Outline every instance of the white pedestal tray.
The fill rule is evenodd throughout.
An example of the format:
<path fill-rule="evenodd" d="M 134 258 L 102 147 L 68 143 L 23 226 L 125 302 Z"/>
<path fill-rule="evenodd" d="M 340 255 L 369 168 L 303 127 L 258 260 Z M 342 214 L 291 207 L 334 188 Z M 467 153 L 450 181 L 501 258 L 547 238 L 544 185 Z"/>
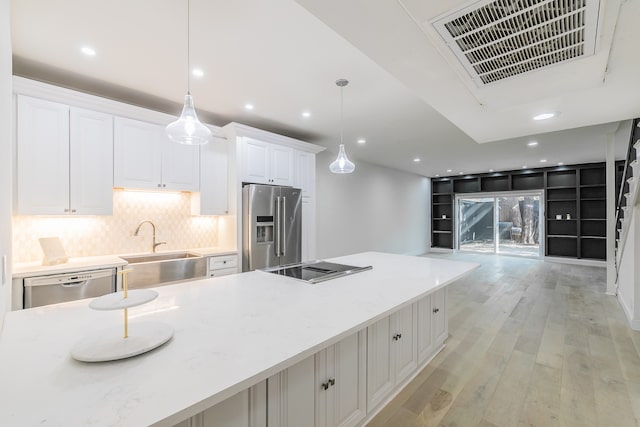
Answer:
<path fill-rule="evenodd" d="M 101 362 L 118 360 L 135 356 L 157 348 L 171 339 L 173 335 L 173 328 L 169 325 L 158 322 L 134 322 L 131 326 L 129 335 L 128 308 L 138 306 L 152 301 L 158 297 L 158 291 L 146 289 L 128 291 L 126 275 L 130 270 L 123 270 L 123 291 L 106 295 L 95 299 L 88 306 L 95 310 L 124 310 L 124 333 L 111 328 L 98 331 L 93 335 L 85 338 L 75 344 L 71 350 L 71 356 L 78 361 L 87 362 Z"/>

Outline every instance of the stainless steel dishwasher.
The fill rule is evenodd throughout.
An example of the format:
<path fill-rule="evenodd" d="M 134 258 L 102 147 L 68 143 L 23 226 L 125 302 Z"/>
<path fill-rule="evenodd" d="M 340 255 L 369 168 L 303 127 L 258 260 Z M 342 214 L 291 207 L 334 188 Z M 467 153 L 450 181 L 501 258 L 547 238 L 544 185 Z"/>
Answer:
<path fill-rule="evenodd" d="M 44 276 L 30 277 L 24 279 L 24 301 L 23 308 L 28 308 L 100 296 L 110 293 L 115 291 L 116 281 L 115 282 L 116 268 L 105 269 Z"/>

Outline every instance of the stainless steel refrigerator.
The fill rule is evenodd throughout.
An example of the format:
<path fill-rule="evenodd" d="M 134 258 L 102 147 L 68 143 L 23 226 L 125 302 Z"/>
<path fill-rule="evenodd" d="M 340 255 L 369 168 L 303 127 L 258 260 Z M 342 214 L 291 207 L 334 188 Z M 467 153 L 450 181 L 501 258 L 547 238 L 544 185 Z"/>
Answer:
<path fill-rule="evenodd" d="M 249 271 L 257 269 L 301 262 L 301 190 L 296 188 L 254 184 L 250 184 L 243 187 L 243 267 L 243 271 Z"/>

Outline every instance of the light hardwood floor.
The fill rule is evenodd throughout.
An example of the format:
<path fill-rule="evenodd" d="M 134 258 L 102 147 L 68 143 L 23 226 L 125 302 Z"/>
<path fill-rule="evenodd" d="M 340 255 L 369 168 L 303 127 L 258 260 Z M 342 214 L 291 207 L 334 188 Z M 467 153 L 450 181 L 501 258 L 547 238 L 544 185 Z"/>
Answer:
<path fill-rule="evenodd" d="M 444 350 L 389 404 L 369 423 L 369 427 L 440 426 L 456 427 L 551 426 L 592 426 L 623 427 L 640 425 L 640 333 L 630 330 L 616 298 L 604 295 L 606 269 L 553 263 L 513 257 L 456 253 L 428 255 L 434 257 L 481 262 L 481 268 L 449 287 L 449 336 Z"/>

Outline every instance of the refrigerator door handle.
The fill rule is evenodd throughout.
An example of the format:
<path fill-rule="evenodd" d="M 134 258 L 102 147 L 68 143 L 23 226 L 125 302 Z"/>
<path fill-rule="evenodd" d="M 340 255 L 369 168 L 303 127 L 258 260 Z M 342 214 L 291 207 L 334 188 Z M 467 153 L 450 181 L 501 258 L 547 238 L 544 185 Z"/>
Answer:
<path fill-rule="evenodd" d="M 275 250 L 275 255 L 280 257 L 281 253 L 281 236 L 280 223 L 281 225 L 280 219 L 281 215 L 280 204 L 281 197 L 279 195 L 276 199 L 276 217 L 274 222 L 275 230 L 275 237 L 276 241 Z"/>
<path fill-rule="evenodd" d="M 287 216 L 286 211 L 286 197 L 282 197 L 282 201 L 281 222 L 281 230 L 282 234 L 281 245 L 281 249 L 282 251 L 280 255 L 285 257 L 286 251 L 286 238 L 285 234 L 286 230 L 286 220 Z"/>

